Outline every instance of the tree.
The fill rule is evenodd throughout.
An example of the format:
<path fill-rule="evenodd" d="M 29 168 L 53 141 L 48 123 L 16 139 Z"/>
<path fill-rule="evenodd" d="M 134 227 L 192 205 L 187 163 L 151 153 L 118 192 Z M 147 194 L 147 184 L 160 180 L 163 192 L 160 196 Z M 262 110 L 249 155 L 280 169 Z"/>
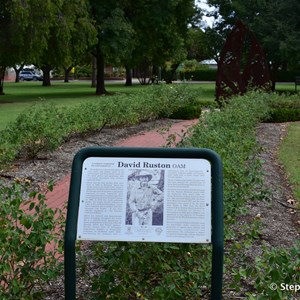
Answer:
<path fill-rule="evenodd" d="M 13 66 L 17 63 L 26 58 L 30 52 L 30 45 L 32 40 L 28 40 L 28 52 L 25 54 L 24 48 L 28 37 L 27 30 L 29 27 L 29 11 L 25 4 L 18 1 L 2 0 L 0 3 L 0 94 L 3 95 L 4 93 L 3 88 L 4 74 L 7 66 Z"/>
<path fill-rule="evenodd" d="M 275 3 L 271 0 L 259 1 L 251 0 L 247 1 L 239 0 L 209 0 L 208 3 L 217 7 L 219 13 L 222 17 L 217 27 L 225 29 L 233 26 L 237 19 L 241 19 L 256 35 L 267 55 L 270 65 L 270 72 L 273 90 L 275 89 L 276 75 L 278 69 L 287 66 L 292 65 L 300 61 L 300 17 L 300 2 L 297 0 L 279 0 Z"/>
<path fill-rule="evenodd" d="M 100 1 L 96 0 L 90 0 L 90 12 L 97 29 L 97 35 L 98 41 L 95 45 L 92 51 L 93 56 L 96 58 L 97 71 L 96 80 L 96 94 L 101 95 L 106 93 L 104 81 L 104 69 L 105 63 L 119 63 L 131 53 L 134 43 L 134 32 L 131 24 L 127 20 L 124 15 L 124 8 L 121 3 L 117 3 L 113 1 L 105 0 Z"/>
<path fill-rule="evenodd" d="M 212 58 L 213 53 L 207 43 L 208 35 L 202 29 L 198 28 L 190 27 L 188 30 L 187 40 L 186 41 L 187 55 L 187 59 L 192 60 L 194 59 L 198 61 L 202 61 L 203 60 Z"/>
<path fill-rule="evenodd" d="M 165 68 L 166 61 L 171 61 L 172 71 L 177 68 L 178 64 L 185 59 L 187 53 L 185 47 L 185 43 L 187 36 L 188 26 L 193 23 L 195 16 L 198 11 L 193 1 L 179 0 L 170 0 L 162 1 L 156 0 L 150 1 L 144 0 L 128 1 L 125 12 L 127 17 L 130 21 L 136 33 L 136 41 L 134 49 L 130 57 L 124 62 L 127 70 L 134 68 L 138 70 L 150 79 L 157 74 L 159 67 Z"/>
<path fill-rule="evenodd" d="M 65 82 L 68 82 L 68 77 L 69 73 L 73 68 L 75 66 L 83 63 L 85 64 L 88 60 L 90 63 L 90 52 L 93 46 L 97 41 L 97 32 L 93 21 L 90 17 L 88 6 L 88 1 L 81 1 L 77 3 L 71 0 L 71 4 L 66 2 L 67 7 L 71 11 L 67 13 L 73 15 L 70 44 L 69 43 L 70 51 L 70 55 L 66 61 L 63 67 L 65 71 Z"/>
<path fill-rule="evenodd" d="M 50 1 L 37 1 L 29 0 L 25 1 L 19 0 L 14 1 L 1 1 L 0 5 L 2 13 L 0 32 L 1 39 L 0 48 L 0 55 L 5 65 L 15 67 L 18 73 L 23 65 L 27 63 L 31 63 L 37 60 L 43 51 L 47 46 L 47 38 L 51 21 L 51 8 L 52 6 Z"/>
<path fill-rule="evenodd" d="M 87 0 L 63 0 L 59 2 L 53 1 L 51 9 L 51 20 L 47 37 L 47 46 L 37 60 L 36 64 L 42 69 L 44 77 L 43 82 L 43 86 L 50 86 L 50 71 L 55 67 L 64 66 L 65 69 L 71 69 L 76 64 L 76 60 L 80 58 L 83 54 L 87 52 L 91 44 L 95 43 L 96 39 L 96 31 L 91 19 L 89 18 L 88 5 Z"/>
<path fill-rule="evenodd" d="M 27 63 L 32 63 L 40 67 L 44 72 L 44 78 L 43 85 L 50 85 L 50 69 L 54 66 L 65 64 L 69 64 L 70 59 L 72 53 L 76 55 L 81 51 L 84 51 L 88 45 L 87 41 L 93 38 L 93 27 L 88 18 L 87 0 L 65 0 L 57 1 L 51 0 L 47 1 L 41 0 L 2 0 L 0 3 L 0 86 L 0 94 L 3 94 L 3 82 L 4 72 L 7 66 L 21 66 Z"/>

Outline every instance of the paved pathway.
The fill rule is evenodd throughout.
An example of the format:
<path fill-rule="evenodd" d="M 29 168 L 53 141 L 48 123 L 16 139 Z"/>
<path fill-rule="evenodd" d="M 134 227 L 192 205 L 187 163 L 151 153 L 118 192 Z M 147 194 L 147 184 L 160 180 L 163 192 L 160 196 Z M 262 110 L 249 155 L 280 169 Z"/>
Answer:
<path fill-rule="evenodd" d="M 118 143 L 113 146 L 121 147 L 162 147 L 166 145 L 168 137 L 172 135 L 176 138 L 174 143 L 171 144 L 174 145 L 180 141 L 180 138 L 188 128 L 198 122 L 198 120 L 186 120 L 173 124 L 167 132 L 163 134 L 159 133 L 157 129 L 150 131 L 145 132 L 141 134 L 133 136 Z M 66 203 L 68 199 L 70 179 L 70 174 L 69 174 L 57 183 L 54 188 L 52 192 L 47 192 L 47 201 L 48 207 L 53 208 L 63 208 Z"/>

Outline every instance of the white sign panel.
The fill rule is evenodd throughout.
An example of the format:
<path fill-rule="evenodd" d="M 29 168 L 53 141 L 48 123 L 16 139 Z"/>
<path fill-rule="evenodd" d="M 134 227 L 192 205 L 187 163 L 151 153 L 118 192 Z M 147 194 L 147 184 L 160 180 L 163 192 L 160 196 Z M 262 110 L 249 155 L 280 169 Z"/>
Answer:
<path fill-rule="evenodd" d="M 89 157 L 83 163 L 77 231 L 77 240 L 127 241 L 162 242 L 199 243 L 211 243 L 211 166 L 209 161 L 204 159 L 149 158 L 115 157 Z"/>

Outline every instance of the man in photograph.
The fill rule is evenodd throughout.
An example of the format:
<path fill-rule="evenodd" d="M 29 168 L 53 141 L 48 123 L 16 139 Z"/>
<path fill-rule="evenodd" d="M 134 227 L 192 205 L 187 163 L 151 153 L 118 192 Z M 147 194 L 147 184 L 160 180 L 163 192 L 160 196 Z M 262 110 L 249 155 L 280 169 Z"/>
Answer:
<path fill-rule="evenodd" d="M 132 225 L 152 225 L 153 215 L 153 211 L 159 206 L 160 206 L 163 200 L 163 193 L 160 189 L 148 183 L 152 178 L 152 174 L 146 171 L 142 171 L 137 175 L 136 174 L 135 179 L 139 181 L 139 187 L 131 191 L 129 199 L 129 206 L 132 213 Z"/>

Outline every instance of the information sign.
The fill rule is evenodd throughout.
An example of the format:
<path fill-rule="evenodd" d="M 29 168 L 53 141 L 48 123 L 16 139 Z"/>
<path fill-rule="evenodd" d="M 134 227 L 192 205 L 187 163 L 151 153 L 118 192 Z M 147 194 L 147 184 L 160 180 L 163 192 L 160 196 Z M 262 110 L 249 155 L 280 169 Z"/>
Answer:
<path fill-rule="evenodd" d="M 208 160 L 202 159 L 144 158 L 112 157 L 89 157 L 83 163 L 77 230 L 77 240 L 127 241 L 170 242 L 191 243 L 211 243 L 211 166 Z"/>
<path fill-rule="evenodd" d="M 65 283 L 65 300 L 76 300 L 76 240 L 122 241 L 137 242 L 212 243 L 211 299 L 218 300 L 222 298 L 222 284 L 224 245 L 223 228 L 223 188 L 222 165 L 220 158 L 217 153 L 209 149 L 157 148 L 138 148 L 97 147 L 83 149 L 77 153 L 73 161 L 67 215 L 64 245 Z"/>

